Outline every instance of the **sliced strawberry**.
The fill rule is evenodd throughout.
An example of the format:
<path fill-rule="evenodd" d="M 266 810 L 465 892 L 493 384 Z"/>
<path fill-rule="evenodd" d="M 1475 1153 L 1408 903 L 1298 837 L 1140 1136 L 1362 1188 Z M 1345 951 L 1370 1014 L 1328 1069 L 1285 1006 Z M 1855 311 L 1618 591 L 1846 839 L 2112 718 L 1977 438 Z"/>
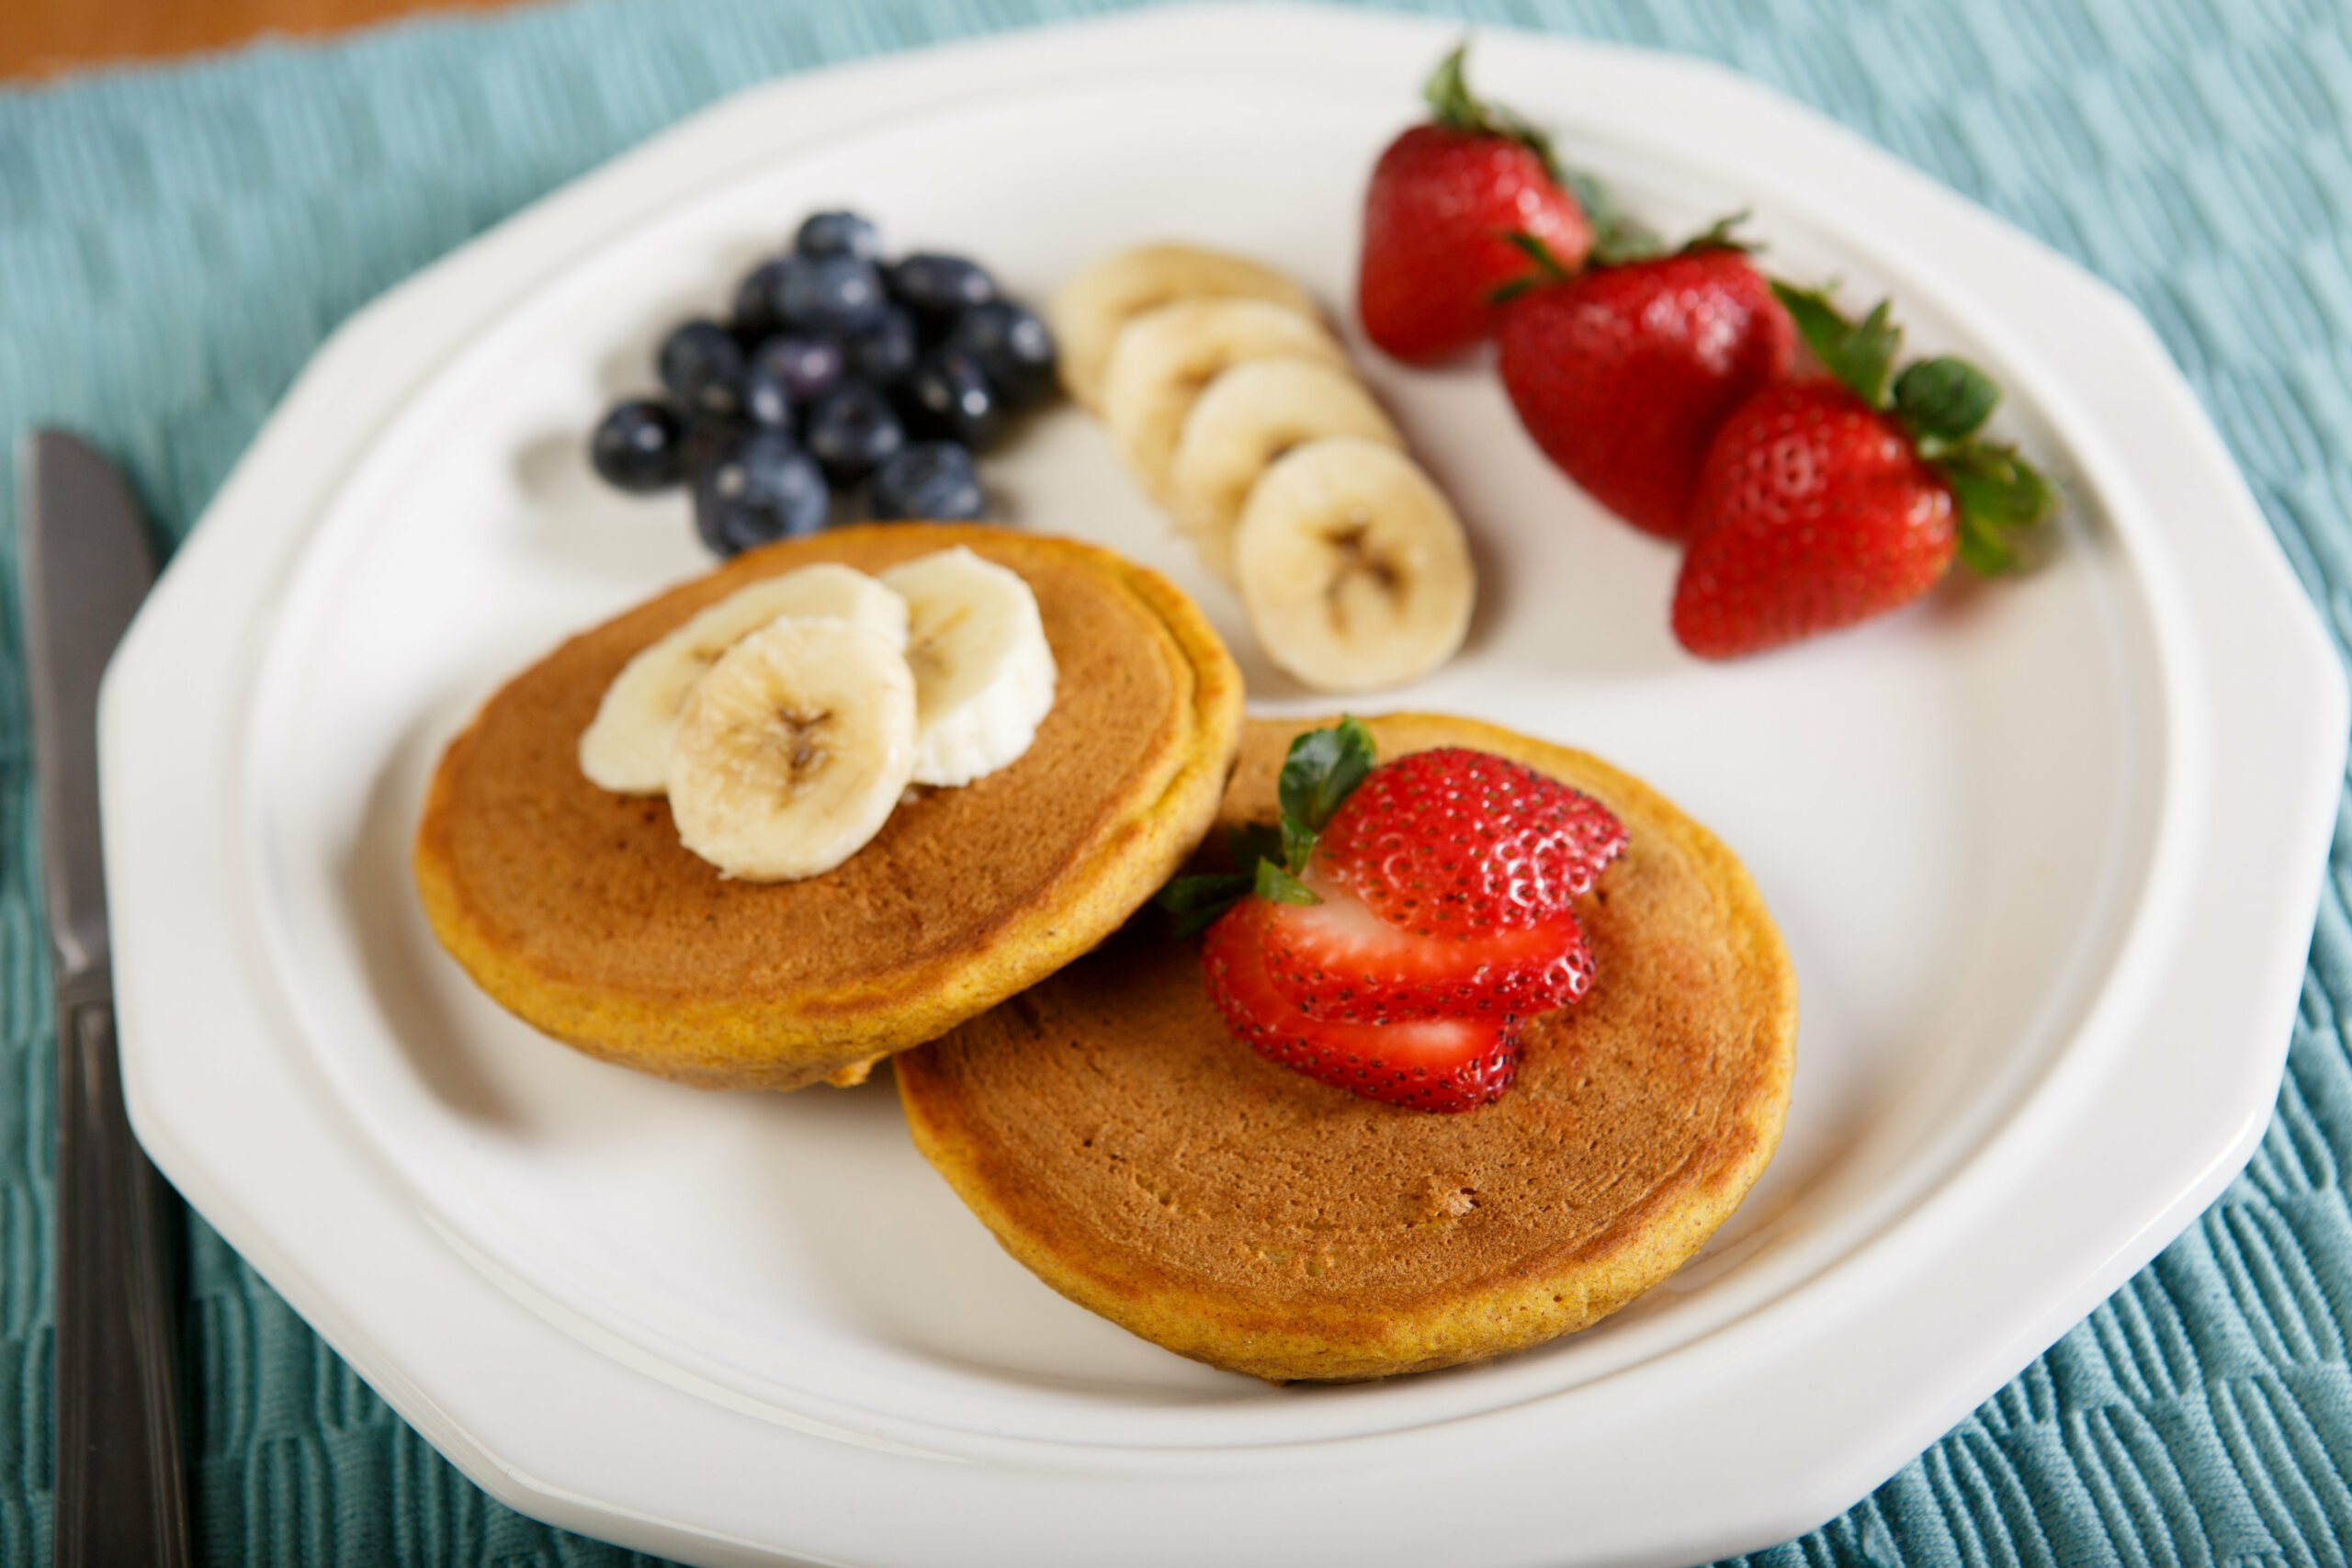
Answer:
<path fill-rule="evenodd" d="M 1324 901 L 1314 905 L 1268 904 L 1264 959 L 1276 987 L 1318 1019 L 1374 1025 L 1437 1015 L 1514 1021 L 1572 1003 L 1589 989 L 1595 970 L 1580 923 L 1565 906 L 1532 926 L 1487 925 L 1446 935 L 1419 936 L 1375 916 L 1360 899 L 1317 867 L 1304 880 Z"/>
<path fill-rule="evenodd" d="M 1376 1024 L 1318 1019 L 1281 989 L 1267 964 L 1269 902 L 1245 897 L 1208 928 L 1202 953 L 1208 994 L 1232 1031 L 1261 1055 L 1327 1084 L 1374 1100 L 1417 1110 L 1450 1112 L 1492 1103 L 1516 1077 L 1518 1052 L 1515 1028 L 1495 1017 L 1420 1019 Z"/>
<path fill-rule="evenodd" d="M 1583 794 L 1508 759 L 1459 747 L 1408 754 L 1373 771 L 1331 817 L 1317 843 L 1317 863 L 1323 874 L 1355 894 L 1383 920 L 1420 935 L 1455 935 L 1491 927 L 1524 928 L 1537 925 L 1590 888 L 1603 868 L 1625 848 L 1625 829 L 1604 806 Z"/>

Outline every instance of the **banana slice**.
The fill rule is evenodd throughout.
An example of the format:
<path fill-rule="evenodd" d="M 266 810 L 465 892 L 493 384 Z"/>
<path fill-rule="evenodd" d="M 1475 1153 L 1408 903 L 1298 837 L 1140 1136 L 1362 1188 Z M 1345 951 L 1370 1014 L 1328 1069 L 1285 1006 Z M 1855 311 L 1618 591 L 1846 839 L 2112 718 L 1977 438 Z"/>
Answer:
<path fill-rule="evenodd" d="M 1182 299 L 1137 315 L 1119 333 L 1106 368 L 1102 395 L 1102 413 L 1117 451 L 1148 491 L 1157 496 L 1166 493 L 1169 467 L 1185 420 L 1204 387 L 1229 367 L 1252 358 L 1290 357 L 1311 359 L 1345 370 L 1348 363 L 1339 343 L 1316 317 L 1257 298 Z"/>
<path fill-rule="evenodd" d="M 1402 684 L 1441 665 L 1459 649 L 1466 633 L 1476 587 L 1464 532 L 1442 494 L 1413 462 L 1387 446 L 1358 436 L 1332 436 L 1300 446 L 1268 467 L 1249 495 L 1234 536 L 1234 567 L 1247 617 L 1261 647 L 1278 666 L 1309 686 L 1330 692 L 1360 692 Z"/>
<path fill-rule="evenodd" d="M 1119 333 L 1135 315 L 1176 299 L 1192 297 L 1238 297 L 1264 299 L 1313 316 L 1317 309 L 1308 292 L 1292 278 L 1247 258 L 1181 244 L 1156 243 L 1106 255 L 1068 279 L 1049 305 L 1048 313 L 1058 351 L 1058 364 L 1065 387 L 1082 406 L 1099 412 L 1104 374 Z"/>
<path fill-rule="evenodd" d="M 916 689 L 907 660 L 887 636 L 848 619 L 824 616 L 779 619 L 738 639 L 691 689 L 667 776 L 670 805 L 682 844 L 730 877 L 752 881 L 793 880 L 819 874 L 840 864 L 877 833 L 910 781 L 916 750 Z"/>
<path fill-rule="evenodd" d="M 1057 669 L 1035 596 L 1021 576 L 959 546 L 910 560 L 880 574 L 880 581 L 906 600 L 910 619 L 906 658 L 916 681 L 917 732 L 913 783 L 942 786 L 961 785 L 1003 767 L 1025 752 L 1054 700 Z"/>
<path fill-rule="evenodd" d="M 1232 582 L 1232 533 L 1250 489 L 1267 467 L 1284 453 L 1311 440 L 1335 435 L 1356 435 L 1402 450 L 1403 438 L 1372 396 L 1351 374 L 1317 359 L 1275 358 L 1245 361 L 1224 371 L 1201 393 L 1185 420 L 1168 472 L 1169 497 L 1179 526 L 1214 572 Z"/>
<path fill-rule="evenodd" d="M 871 576 L 836 563 L 819 563 L 755 582 L 705 610 L 631 659 L 609 686 L 579 744 L 580 767 L 592 783 L 616 793 L 662 795 L 667 784 L 673 746 L 690 690 L 728 649 L 745 635 L 782 616 L 835 615 L 866 626 L 901 649 L 908 634 L 905 603 Z"/>

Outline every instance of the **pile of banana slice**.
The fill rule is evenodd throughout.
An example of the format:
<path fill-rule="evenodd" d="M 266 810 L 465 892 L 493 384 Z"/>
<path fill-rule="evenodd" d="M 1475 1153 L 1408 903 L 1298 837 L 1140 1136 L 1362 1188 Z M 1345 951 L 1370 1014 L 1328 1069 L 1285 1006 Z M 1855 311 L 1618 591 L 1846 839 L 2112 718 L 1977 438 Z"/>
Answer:
<path fill-rule="evenodd" d="M 835 562 L 812 565 L 747 585 L 642 650 L 614 679 L 579 744 L 580 766 L 593 784 L 621 794 L 667 795 L 682 844 L 729 877 L 767 882 L 808 877 L 836 867 L 874 838 L 910 785 L 958 786 L 1003 767 L 1025 753 L 1053 703 L 1057 672 L 1034 593 L 1021 576 L 959 546 L 907 561 L 875 577 Z"/>
<path fill-rule="evenodd" d="M 1272 662 L 1306 684 L 1328 692 L 1359 692 L 1403 684 L 1442 664 L 1459 649 L 1468 626 L 1476 584 L 1464 530 L 1445 497 L 1404 451 L 1400 434 L 1360 380 L 1306 290 L 1294 279 L 1246 258 L 1176 244 L 1154 244 L 1105 256 L 1069 278 L 1049 306 L 1064 383 L 1076 400 L 1104 420 L 1118 453 L 1149 494 L 1169 509 L 1208 568 L 1238 590 L 1253 633 Z"/>

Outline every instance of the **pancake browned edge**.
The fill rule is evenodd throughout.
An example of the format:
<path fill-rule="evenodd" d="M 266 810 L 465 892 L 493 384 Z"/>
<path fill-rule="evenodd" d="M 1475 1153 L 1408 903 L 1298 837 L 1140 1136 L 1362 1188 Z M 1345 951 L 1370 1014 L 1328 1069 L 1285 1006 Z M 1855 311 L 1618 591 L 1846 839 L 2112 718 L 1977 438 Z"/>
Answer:
<path fill-rule="evenodd" d="M 1241 680 L 1227 650 L 1191 601 L 1159 575 L 1091 545 L 980 525 L 896 524 L 845 528 L 750 552 L 564 644 L 498 691 L 440 760 L 414 845 L 413 866 L 425 911 L 439 939 L 489 994 L 530 1024 L 592 1055 L 699 1087 L 790 1089 L 821 1078 L 854 1083 L 876 1056 L 926 1041 L 1049 974 L 1097 943 L 1149 897 L 1198 841 L 1215 814 L 1239 739 Z M 1055 704 L 1020 760 L 965 787 L 912 790 L 872 841 L 835 870 L 802 882 L 731 881 L 681 846 L 665 799 L 606 793 L 581 773 L 577 746 L 609 682 L 633 654 L 747 582 L 821 560 L 873 570 L 958 544 L 1020 574 L 1033 589 L 1059 671 Z"/>
<path fill-rule="evenodd" d="M 1227 1032 L 1205 995 L 1196 942 L 1176 942 L 1149 917 L 1051 979 L 893 1064 L 914 1142 L 1013 1256 L 1067 1297 L 1182 1355 L 1269 1380 L 1351 1380 L 1433 1369 L 1524 1348 L 1593 1324 L 1683 1264 L 1742 1201 L 1778 1145 L 1793 1065 L 1796 988 L 1781 941 L 1749 876 L 1719 840 L 1641 782 L 1592 757 L 1464 719 L 1404 714 L 1370 721 L 1384 757 L 1459 744 L 1515 758 L 1602 800 L 1626 823 L 1631 845 L 1578 907 L 1599 969 L 1595 989 L 1577 1005 L 1530 1021 L 1517 1083 L 1493 1106 L 1444 1115 L 1366 1101 L 1261 1059 Z M 1228 822 L 1272 820 L 1275 774 L 1292 736 L 1327 720 L 1250 724 L 1222 814 Z"/>

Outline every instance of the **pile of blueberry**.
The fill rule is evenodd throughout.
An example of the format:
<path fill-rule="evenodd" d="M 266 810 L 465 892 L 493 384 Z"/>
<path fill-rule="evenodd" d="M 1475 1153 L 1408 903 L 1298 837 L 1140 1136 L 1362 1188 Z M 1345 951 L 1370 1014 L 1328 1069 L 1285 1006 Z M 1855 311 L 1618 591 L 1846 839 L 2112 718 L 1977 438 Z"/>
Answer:
<path fill-rule="evenodd" d="M 1047 397 L 1055 385 L 1053 341 L 1041 319 L 999 291 L 989 273 L 961 256 L 919 253 L 885 262 L 876 226 L 856 213 L 820 212 L 801 223 L 789 253 L 763 263 L 741 281 L 727 322 L 697 318 L 676 328 L 661 344 L 657 367 L 666 397 L 622 402 L 608 412 L 591 439 L 592 464 L 606 481 L 640 493 L 691 481 L 698 534 L 719 555 L 820 530 L 832 513 L 831 497 L 863 489 L 865 513 L 877 519 L 981 517 L 987 505 L 972 457 L 996 443 L 1009 414 Z"/>

